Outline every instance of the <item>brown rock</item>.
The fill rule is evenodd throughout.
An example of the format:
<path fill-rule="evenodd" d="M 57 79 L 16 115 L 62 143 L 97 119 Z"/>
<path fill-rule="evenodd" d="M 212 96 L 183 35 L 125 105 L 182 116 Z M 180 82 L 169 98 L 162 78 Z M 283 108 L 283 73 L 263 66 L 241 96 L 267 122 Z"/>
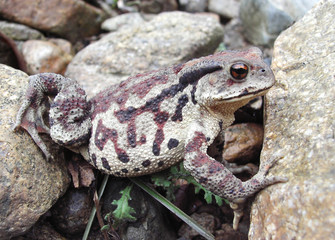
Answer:
<path fill-rule="evenodd" d="M 221 229 L 216 231 L 215 234 L 215 240 L 246 240 L 248 239 L 247 236 L 240 232 L 236 231 L 228 224 L 222 224 Z"/>
<path fill-rule="evenodd" d="M 49 224 L 44 222 L 38 221 L 39 222 L 24 235 L 25 236 L 16 237 L 10 240 L 25 240 L 29 239 L 38 240 L 68 240 L 60 234 Z"/>
<path fill-rule="evenodd" d="M 193 219 L 208 231 L 212 233 L 214 232 L 215 226 L 216 221 L 214 216 L 210 214 L 204 212 L 199 214 L 197 213 L 193 213 L 191 216 Z M 200 234 L 188 225 L 185 222 L 181 227 L 178 232 L 178 235 L 181 236 L 186 239 L 191 239 L 197 236 L 200 236 Z"/>
<path fill-rule="evenodd" d="M 100 10 L 82 1 L 72 0 L 41 0 L 37 1 L 33 0 L 27 0 L 23 1 L 21 0 L 0 0 L 0 14 L 4 18 L 16 22 L 24 24 L 37 29 L 55 34 L 63 37 L 73 42 L 81 38 L 93 35 L 99 32 L 100 25 L 104 18 L 104 13 Z"/>
<path fill-rule="evenodd" d="M 24 131 L 12 132 L 12 128 L 27 84 L 27 74 L 4 65 L 0 65 L 0 77 L 1 81 L 0 88 L 0 133 L 1 137 L 0 146 L 0 239 L 5 239 L 22 234 L 30 228 L 39 218 L 43 214 L 48 211 L 60 196 L 65 192 L 70 181 L 67 171 L 65 162 L 61 155 L 55 156 L 55 160 L 50 162 L 46 161 L 42 153 L 28 134 Z"/>
<path fill-rule="evenodd" d="M 66 52 L 60 47 L 51 42 L 40 40 L 29 40 L 24 42 L 22 46 L 22 52 L 28 68 L 28 73 L 32 75 L 35 74 L 45 72 L 51 72 L 55 73 L 64 74 L 67 66 L 72 59 L 72 56 Z"/>
<path fill-rule="evenodd" d="M 335 1 L 322 0 L 300 20 L 279 36 L 275 43 L 273 65 L 272 65 L 277 81 L 276 85 L 270 91 L 267 96 L 266 106 L 267 112 L 267 123 L 265 127 L 265 138 L 262 158 L 267 159 L 276 155 L 284 157 L 271 169 L 269 174 L 279 176 L 288 177 L 289 181 L 285 183 L 272 185 L 261 192 L 256 198 L 252 207 L 249 239 L 335 239 L 335 177 L 335 142 L 334 138 L 335 126 L 335 113 L 334 109 L 335 95 L 334 73 L 335 65 L 335 29 L 333 25 L 335 16 Z"/>
<path fill-rule="evenodd" d="M 228 161 L 237 163 L 244 164 L 258 157 L 260 152 L 263 141 L 263 128 L 261 125 L 253 123 L 246 123 L 242 124 L 236 124 L 229 127 L 225 131 L 225 140 L 223 154 L 223 158 Z"/>

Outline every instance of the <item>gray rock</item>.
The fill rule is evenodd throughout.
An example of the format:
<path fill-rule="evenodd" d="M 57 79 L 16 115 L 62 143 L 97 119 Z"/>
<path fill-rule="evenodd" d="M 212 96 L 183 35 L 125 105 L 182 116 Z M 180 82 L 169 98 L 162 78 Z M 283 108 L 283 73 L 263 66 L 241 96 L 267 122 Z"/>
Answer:
<path fill-rule="evenodd" d="M 335 203 L 335 142 L 334 138 L 335 126 L 335 113 L 334 109 L 335 95 L 334 73 L 335 65 L 335 30 L 334 26 L 335 10 L 335 0 L 322 0 L 299 21 L 279 36 L 275 43 L 273 64 L 272 66 L 278 83 L 270 91 L 267 96 L 267 123 L 265 129 L 265 141 L 262 159 L 266 159 L 278 155 L 284 157 L 269 173 L 278 176 L 286 176 L 290 180 L 286 183 L 274 185 L 265 189 L 257 196 L 252 208 L 249 239 L 335 239 Z"/>
<path fill-rule="evenodd" d="M 4 65 L 0 65 L 0 77 L 1 81 L 0 90 L 0 134 L 2 137 L 0 144 L 0 239 L 5 239 L 22 234 L 30 228 L 39 218 L 43 214 L 47 211 L 66 190 L 70 180 L 67 171 L 65 162 L 61 155 L 55 156 L 55 160 L 51 162 L 47 162 L 42 153 L 28 134 L 24 131 L 12 132 L 12 127 L 15 121 L 16 115 L 26 88 L 27 82 L 27 74 Z M 53 151 L 57 151 L 56 146 L 52 145 Z"/>
<path fill-rule="evenodd" d="M 237 17 L 239 12 L 240 0 L 209 0 L 209 4 L 208 7 L 209 11 L 214 12 L 226 18 L 233 18 Z"/>
<path fill-rule="evenodd" d="M 239 16 L 243 24 L 244 28 L 244 34 L 247 39 L 252 43 L 256 45 L 266 45 L 271 46 L 279 34 L 293 23 L 293 18 L 287 13 L 279 9 L 268 0 L 242 0 L 240 6 Z"/>
<path fill-rule="evenodd" d="M 208 0 L 179 0 L 179 3 L 182 9 L 183 10 L 189 12 L 205 12 L 205 11 L 207 8 L 208 4 Z"/>
<path fill-rule="evenodd" d="M 275 5 L 278 9 L 280 9 L 284 11 L 290 15 L 294 21 L 296 21 L 302 18 L 308 10 L 309 10 L 320 0 L 293 0 L 295 1 L 289 0 L 270 0 L 271 3 Z"/>
<path fill-rule="evenodd" d="M 137 12 L 132 12 L 134 13 L 128 13 L 120 15 L 119 16 L 107 19 L 102 23 L 101 28 L 106 31 L 112 32 L 119 31 L 123 28 L 131 28 L 136 25 L 141 25 L 145 23 L 145 19 L 143 19 L 143 15 Z M 156 15 L 151 15 L 154 16 Z"/>
<path fill-rule="evenodd" d="M 272 46 L 274 41 L 279 34 L 284 30 L 302 17 L 313 6 L 320 0 L 298 0 L 294 1 L 290 0 L 242 0 L 240 7 L 240 11 L 239 15 L 244 27 L 244 33 L 246 38 L 252 43 L 256 45 L 263 45 Z"/>
<path fill-rule="evenodd" d="M 24 25 L 15 23 L 11 23 L 6 21 L 0 21 L 0 31 L 10 38 L 16 41 L 23 41 L 33 39 L 44 39 L 44 38 L 43 34 L 36 30 L 28 27 Z"/>
<path fill-rule="evenodd" d="M 226 24 L 224 26 L 224 43 L 227 49 L 234 50 L 251 47 L 250 43 L 246 41 L 243 35 L 244 30 L 243 29 L 243 24 L 242 24 L 240 19 L 238 18 L 234 18 Z"/>
<path fill-rule="evenodd" d="M 80 82 L 84 87 L 89 96 L 92 96 L 99 91 L 112 84 L 124 80 L 133 74 L 168 66 L 194 58 L 213 53 L 216 48 L 223 38 L 223 29 L 217 20 L 211 16 L 197 15 L 180 12 L 166 12 L 158 15 L 150 21 L 127 28 L 122 28 L 118 31 L 109 34 L 97 42 L 90 45 L 78 53 L 74 58 L 68 67 L 66 75 Z"/>

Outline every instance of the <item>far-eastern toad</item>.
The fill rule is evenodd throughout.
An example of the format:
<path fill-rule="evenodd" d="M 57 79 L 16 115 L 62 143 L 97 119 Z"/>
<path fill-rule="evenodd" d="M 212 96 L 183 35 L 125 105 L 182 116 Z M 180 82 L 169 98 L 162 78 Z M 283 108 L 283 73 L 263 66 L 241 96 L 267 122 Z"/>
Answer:
<path fill-rule="evenodd" d="M 235 212 L 234 226 L 236 229 L 241 213 L 241 206 L 245 199 L 266 186 L 285 180 L 279 177 L 266 177 L 267 171 L 275 161 L 270 161 L 262 166 L 257 174 L 248 181 L 243 182 L 237 178 L 219 162 L 207 155 L 207 149 L 219 132 L 233 122 L 235 111 L 256 96 L 264 95 L 275 82 L 272 70 L 262 61 L 261 52 L 257 47 L 244 51 L 225 51 L 160 70 L 136 75 L 121 83 L 110 87 L 87 102 L 85 92 L 75 81 L 53 73 L 44 73 L 31 76 L 25 99 L 18 113 L 15 128 L 22 127 L 28 131 L 47 158 L 52 158 L 38 132 L 49 132 L 52 139 L 58 143 L 83 154 L 87 161 L 97 168 L 111 175 L 122 177 L 130 177 L 153 173 L 167 168 L 184 159 L 184 166 L 195 178 L 199 183 L 216 194 L 229 200 Z M 50 130 L 44 123 L 42 117 L 47 96 L 55 96 L 50 108 Z"/>

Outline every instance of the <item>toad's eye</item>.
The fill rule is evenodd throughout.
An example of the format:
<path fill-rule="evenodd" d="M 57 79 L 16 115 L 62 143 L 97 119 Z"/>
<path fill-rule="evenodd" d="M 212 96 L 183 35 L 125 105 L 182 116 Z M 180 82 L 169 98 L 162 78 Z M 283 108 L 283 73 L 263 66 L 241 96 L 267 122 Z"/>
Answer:
<path fill-rule="evenodd" d="M 244 63 L 236 63 L 232 65 L 230 69 L 230 73 L 234 80 L 238 81 L 239 83 L 242 79 L 243 81 L 247 76 L 249 70 L 247 65 Z"/>

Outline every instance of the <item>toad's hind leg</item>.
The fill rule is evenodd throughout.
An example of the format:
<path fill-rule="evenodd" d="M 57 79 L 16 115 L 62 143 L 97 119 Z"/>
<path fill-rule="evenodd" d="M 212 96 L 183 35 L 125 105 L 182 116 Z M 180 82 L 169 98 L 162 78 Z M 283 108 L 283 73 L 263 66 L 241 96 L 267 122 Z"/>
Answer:
<path fill-rule="evenodd" d="M 29 84 L 22 105 L 18 112 L 14 129 L 15 130 L 21 127 L 27 131 L 48 159 L 52 158 L 45 144 L 38 134 L 42 132 L 49 133 L 52 139 L 59 144 L 70 148 L 74 148 L 79 146 L 86 142 L 90 136 L 91 122 L 89 115 L 89 104 L 87 104 L 85 91 L 78 85 L 76 81 L 64 77 L 58 74 L 50 73 L 42 73 L 29 77 Z M 48 97 L 55 97 L 50 106 L 49 119 L 50 130 L 43 121 L 43 115 L 49 102 Z"/>
<path fill-rule="evenodd" d="M 189 171 L 196 180 L 207 189 L 220 196 L 230 201 L 230 205 L 234 211 L 234 221 L 233 226 L 236 231 L 239 221 L 243 214 L 243 206 L 246 199 L 267 186 L 279 182 L 283 182 L 287 180 L 285 177 L 266 176 L 269 168 L 274 164 L 275 160 L 261 166 L 259 172 L 249 180 L 244 182 L 234 176 L 224 165 L 207 155 L 208 142 L 205 135 L 200 131 L 195 131 L 187 141 L 184 162 L 185 169 Z"/>

